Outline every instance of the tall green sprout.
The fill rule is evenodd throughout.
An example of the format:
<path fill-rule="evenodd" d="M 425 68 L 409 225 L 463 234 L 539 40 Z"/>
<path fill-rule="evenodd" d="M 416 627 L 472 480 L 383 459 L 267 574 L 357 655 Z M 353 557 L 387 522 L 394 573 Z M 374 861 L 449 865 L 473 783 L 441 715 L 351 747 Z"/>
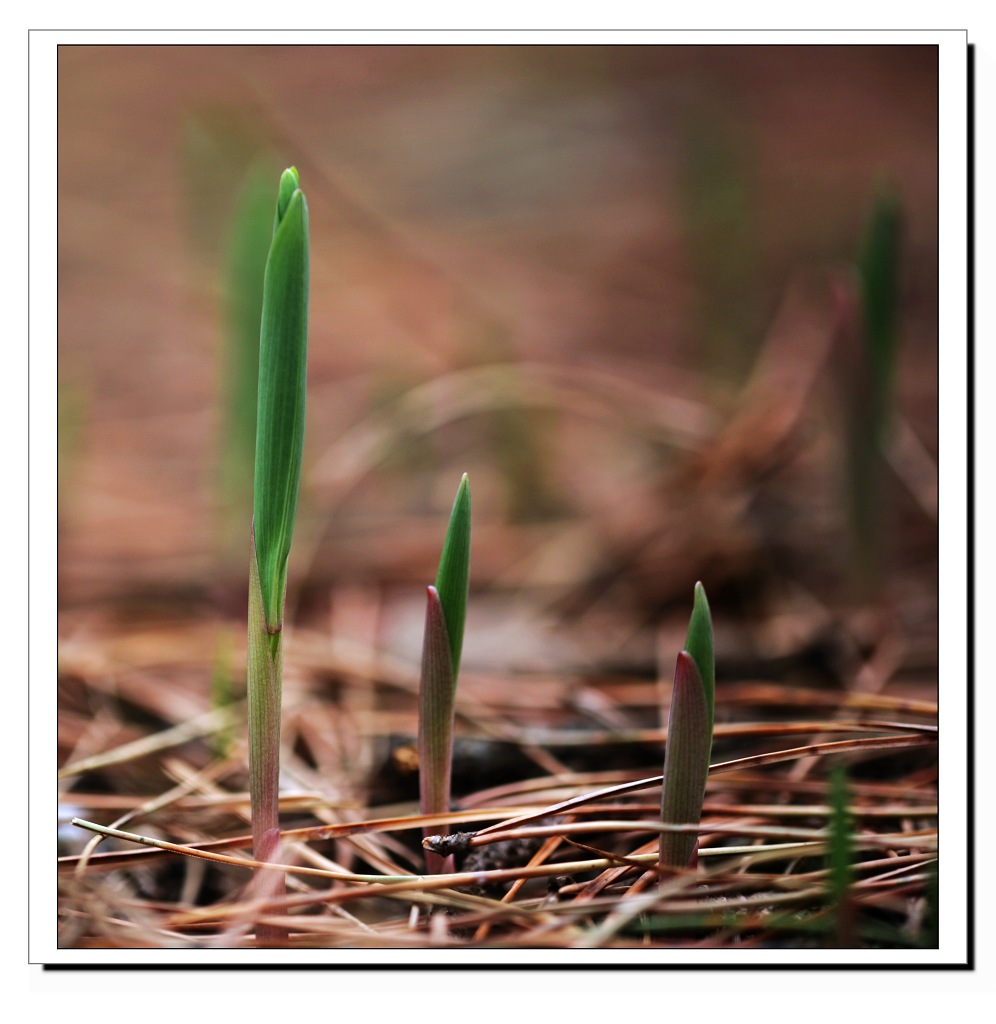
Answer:
<path fill-rule="evenodd" d="M 661 818 L 662 824 L 697 825 L 700 821 L 710 760 L 714 720 L 715 674 L 713 630 L 710 610 L 703 585 L 696 583 L 694 602 L 684 648 L 678 655 L 669 714 L 662 788 Z M 664 832 L 660 835 L 659 860 L 661 868 L 686 868 L 696 863 L 698 839 L 694 833 Z"/>
<path fill-rule="evenodd" d="M 250 785 L 254 859 L 271 860 L 279 839 L 279 756 L 282 670 L 282 633 L 288 562 L 299 491 L 305 420 L 309 274 L 308 211 L 296 168 L 291 167 L 281 176 L 271 244 L 264 277 L 260 343 L 253 519 L 250 564 L 248 636 L 248 684 Z M 261 946 L 286 940 L 287 929 L 259 925 L 256 940 Z"/>
<path fill-rule="evenodd" d="M 464 473 L 455 498 L 441 556 L 435 586 L 427 587 L 427 604 L 419 696 L 418 742 L 420 785 L 420 810 L 423 815 L 449 812 L 456 688 L 460 665 L 468 596 L 471 523 L 470 481 Z M 428 871 L 437 873 L 447 869 L 447 861 L 436 853 L 426 852 Z"/>

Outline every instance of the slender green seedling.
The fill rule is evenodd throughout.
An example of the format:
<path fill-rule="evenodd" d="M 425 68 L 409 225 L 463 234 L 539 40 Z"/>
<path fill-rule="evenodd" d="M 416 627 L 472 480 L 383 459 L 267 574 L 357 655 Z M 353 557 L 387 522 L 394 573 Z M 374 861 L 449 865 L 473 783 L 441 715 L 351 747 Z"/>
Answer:
<path fill-rule="evenodd" d="M 678 655 L 669 714 L 662 786 L 661 819 L 663 824 L 697 825 L 700 821 L 710 760 L 713 730 L 715 681 L 713 631 L 710 611 L 703 585 L 696 583 L 693 609 L 684 648 Z M 659 843 L 659 861 L 662 868 L 688 868 L 697 862 L 697 836 L 691 833 L 663 832 Z"/>
<path fill-rule="evenodd" d="M 288 561 L 299 490 L 304 437 L 309 273 L 308 212 L 295 167 L 281 176 L 272 240 L 265 270 L 261 322 L 253 519 L 251 540 L 248 633 L 248 697 L 250 785 L 254 858 L 263 862 L 273 858 L 279 838 L 279 757 L 282 669 L 282 632 Z M 260 925 L 257 930 L 258 945 L 277 944 L 287 939 L 286 929 Z"/>
<path fill-rule="evenodd" d="M 418 746 L 420 773 L 420 809 L 423 814 L 449 812 L 456 686 L 461 658 L 468 595 L 471 522 L 471 505 L 468 476 L 464 474 L 457 492 L 444 542 L 435 585 L 428 587 L 419 697 Z M 432 852 L 426 851 L 427 868 L 431 874 L 451 869 L 447 860 Z"/>
<path fill-rule="evenodd" d="M 838 948 L 851 948 L 856 945 L 856 933 L 854 917 L 854 908 L 850 893 L 853 880 L 853 824 L 849 808 L 849 798 L 844 767 L 838 763 L 833 766 L 830 777 L 828 799 L 830 810 L 828 825 L 827 865 L 828 895 L 834 917 L 834 925 L 831 943 Z"/>

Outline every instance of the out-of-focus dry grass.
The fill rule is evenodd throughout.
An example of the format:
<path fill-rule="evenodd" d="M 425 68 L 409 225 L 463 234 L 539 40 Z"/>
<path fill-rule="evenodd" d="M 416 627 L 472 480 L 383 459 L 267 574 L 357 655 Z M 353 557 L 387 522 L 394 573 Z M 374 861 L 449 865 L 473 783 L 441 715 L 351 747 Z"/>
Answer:
<path fill-rule="evenodd" d="M 206 844 L 247 834 L 242 709 L 246 572 L 230 553 L 249 544 L 218 533 L 221 265 L 236 181 L 255 153 L 300 167 L 312 215 L 312 313 L 306 474 L 291 566 L 285 692 L 285 824 L 302 828 L 411 814 L 415 790 L 411 756 L 422 586 L 432 577 L 454 483 L 468 470 L 475 490 L 472 589 L 459 707 L 461 806 L 536 807 L 661 770 L 661 717 L 696 578 L 705 581 L 717 621 L 719 760 L 862 736 L 928 738 L 936 694 L 936 82 L 932 51 L 911 47 L 330 47 L 63 47 L 60 51 L 60 739 L 62 801 L 79 816 L 177 842 Z M 821 913 L 818 855 L 774 876 L 713 850 L 702 925 L 687 919 L 690 880 L 676 879 L 670 901 L 641 908 L 645 938 L 628 939 L 627 898 L 651 900 L 645 860 L 627 876 L 619 864 L 657 842 L 636 825 L 620 838 L 563 833 L 561 840 L 521 839 L 518 862 L 595 858 L 572 840 L 616 859 L 554 886 L 533 882 L 507 896 L 447 893 L 453 914 L 408 919 L 413 890 L 372 900 L 365 885 L 299 877 L 289 890 L 300 945 L 680 943 L 803 943 L 806 916 L 777 915 L 781 898 Z M 885 464 L 888 572 L 875 601 L 855 601 L 844 518 L 837 339 L 831 294 L 882 176 L 895 180 L 904 201 L 901 344 L 896 427 Z M 243 944 L 254 920 L 244 869 L 138 851 L 104 872 L 103 846 L 81 876 L 64 863 L 64 945 Z M 849 753 L 860 832 L 870 844 L 855 892 L 862 945 L 919 940 L 935 798 L 931 747 Z M 799 755 L 782 765 L 719 774 L 710 782 L 706 820 L 715 825 L 823 827 L 823 759 Z M 418 872 L 406 828 L 294 845 L 296 861 L 325 870 Z M 652 822 L 651 790 L 577 815 Z M 231 679 L 231 713 L 212 711 L 212 676 Z M 758 721 L 799 728 L 797 737 L 750 731 Z M 753 889 L 782 893 L 754 920 Z M 64 855 L 77 854 L 83 830 L 63 827 Z M 736 925 L 707 901 L 739 902 Z"/>

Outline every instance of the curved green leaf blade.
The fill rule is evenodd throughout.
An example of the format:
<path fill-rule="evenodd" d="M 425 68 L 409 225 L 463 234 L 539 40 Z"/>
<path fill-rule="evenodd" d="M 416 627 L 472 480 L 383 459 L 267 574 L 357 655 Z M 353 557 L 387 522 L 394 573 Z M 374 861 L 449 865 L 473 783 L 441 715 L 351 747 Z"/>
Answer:
<path fill-rule="evenodd" d="M 297 172 L 289 168 L 281 178 L 274 234 L 266 266 L 260 338 L 260 355 L 254 490 L 254 523 L 257 557 L 267 630 L 274 634 L 281 629 L 288 560 L 298 500 L 305 428 L 309 272 L 308 210 L 304 194 L 297 187 Z"/>
<path fill-rule="evenodd" d="M 441 555 L 435 587 L 444 613 L 449 639 L 452 669 L 452 684 L 455 689 L 460 667 L 469 588 L 469 572 L 471 525 L 471 501 L 468 475 L 464 474 L 458 487 Z"/>

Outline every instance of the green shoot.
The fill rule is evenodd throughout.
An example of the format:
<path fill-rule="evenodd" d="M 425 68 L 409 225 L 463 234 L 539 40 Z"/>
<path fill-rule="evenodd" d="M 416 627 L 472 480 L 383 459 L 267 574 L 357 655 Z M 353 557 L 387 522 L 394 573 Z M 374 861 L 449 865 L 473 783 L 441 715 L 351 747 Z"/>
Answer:
<path fill-rule="evenodd" d="M 254 504 L 255 543 L 267 630 L 276 636 L 281 629 L 288 559 L 298 499 L 304 437 L 305 417 L 309 272 L 307 203 L 298 186 L 297 170 L 291 167 L 282 174 L 273 237 L 266 267 L 261 325 Z"/>
<path fill-rule="evenodd" d="M 282 673 L 282 626 L 288 559 L 299 488 L 304 433 L 307 345 L 308 269 L 308 218 L 305 197 L 298 187 L 298 172 L 292 167 L 281 178 L 273 237 L 265 271 L 261 329 L 253 526 L 251 536 L 248 639 L 248 697 L 250 785 L 254 859 L 271 860 L 279 839 L 279 755 Z M 286 929 L 260 925 L 257 930 L 258 945 L 278 944 L 288 938 Z"/>
<path fill-rule="evenodd" d="M 464 474 L 458 487 L 440 559 L 435 586 L 444 612 L 452 659 L 454 690 L 460 666 L 469 587 L 469 569 L 471 522 L 470 492 L 468 475 Z"/>
<path fill-rule="evenodd" d="M 707 706 L 711 749 L 711 739 L 714 721 L 715 685 L 715 667 L 713 626 L 707 597 L 702 582 L 697 582 L 694 589 L 693 609 L 687 632 L 684 650 L 690 654 L 698 670 L 703 687 Z"/>
<path fill-rule="evenodd" d="M 663 824 L 696 825 L 700 822 L 711 753 L 714 711 L 715 676 L 711 614 L 702 584 L 697 582 L 693 610 L 686 639 L 686 648 L 678 655 L 669 714 L 662 788 L 661 819 Z M 695 834 L 662 832 L 659 846 L 660 868 L 687 868 L 696 864 L 698 839 Z"/>
<path fill-rule="evenodd" d="M 853 915 L 854 909 L 850 896 L 850 890 L 853 879 L 852 823 L 848 805 L 849 799 L 845 773 L 842 765 L 836 764 L 830 777 L 829 796 L 830 815 L 828 825 L 828 894 L 836 922 L 834 945 L 838 948 L 850 948 L 856 945 Z"/>
<path fill-rule="evenodd" d="M 418 745 L 420 790 L 420 810 L 423 815 L 449 812 L 456 687 L 461 657 L 468 594 L 471 517 L 469 481 L 465 473 L 458 488 L 444 542 L 435 586 L 428 587 L 419 697 Z M 432 852 L 426 852 L 427 867 L 431 874 L 449 870 L 447 860 Z"/>

